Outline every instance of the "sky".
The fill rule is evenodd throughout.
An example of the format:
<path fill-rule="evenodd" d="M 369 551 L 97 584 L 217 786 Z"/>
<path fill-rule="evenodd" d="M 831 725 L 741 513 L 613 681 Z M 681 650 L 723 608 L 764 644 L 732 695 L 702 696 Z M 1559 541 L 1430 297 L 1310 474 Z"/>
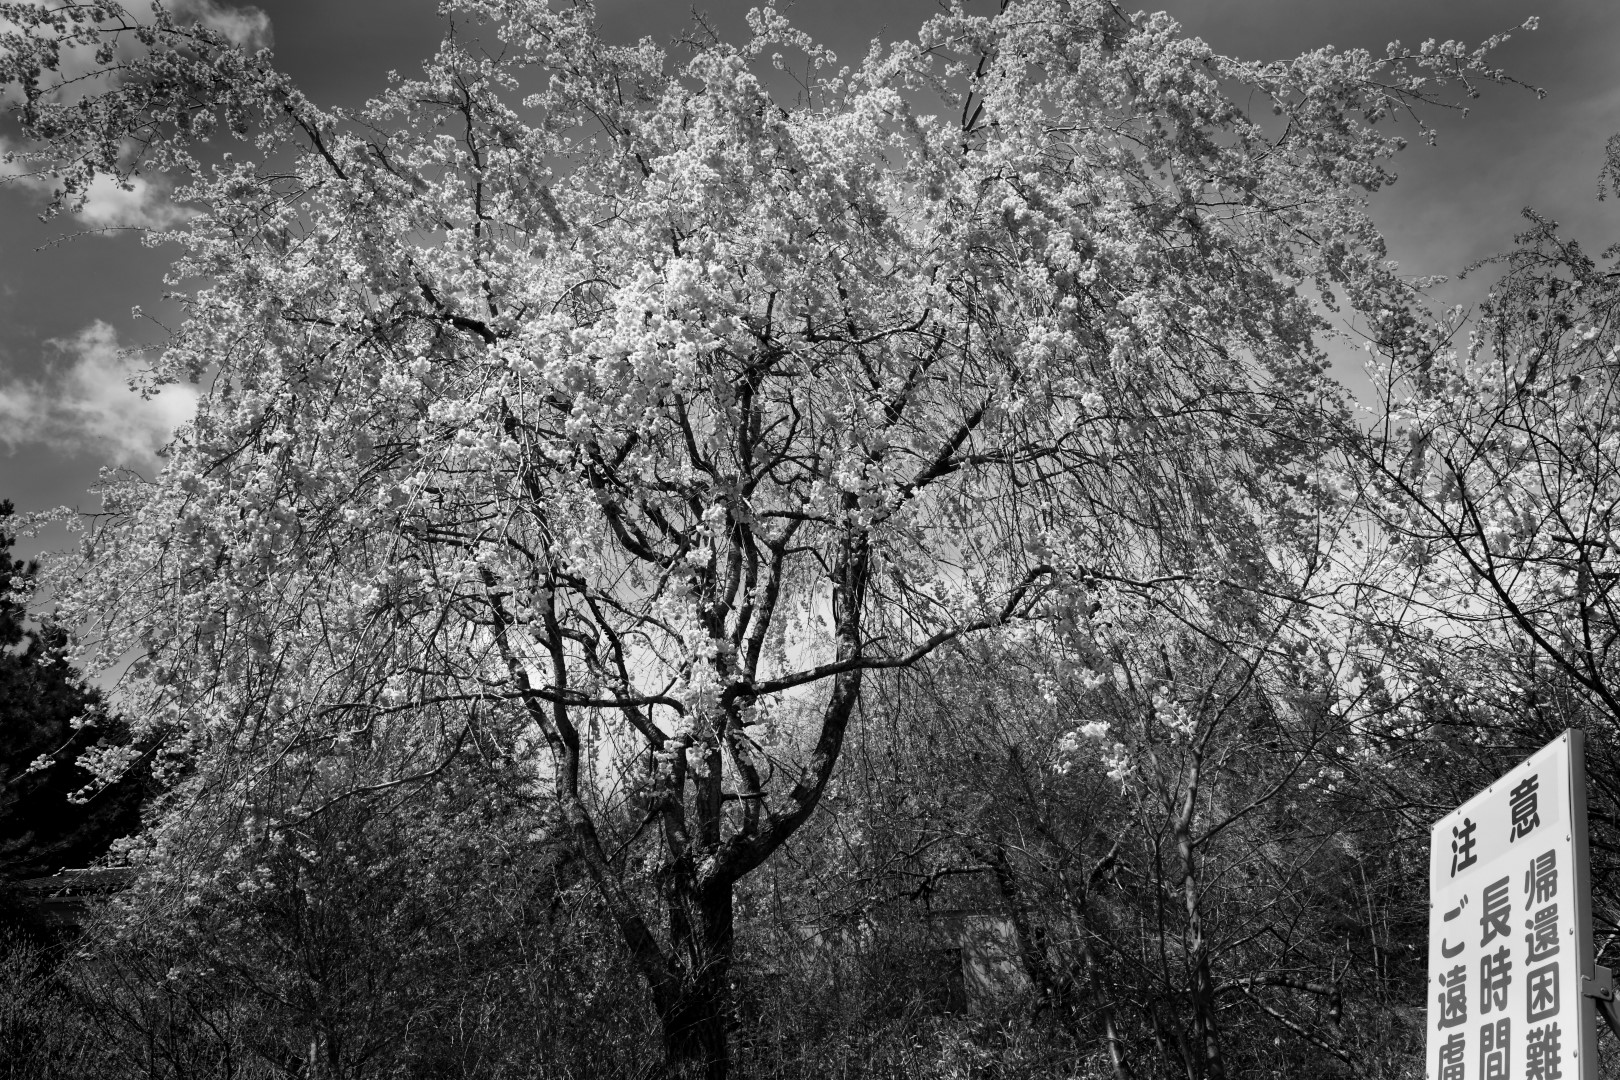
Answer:
<path fill-rule="evenodd" d="M 1498 53 L 1509 74 L 1546 91 L 1544 98 L 1517 87 L 1491 87 L 1463 115 L 1438 109 L 1424 119 L 1440 133 L 1437 147 L 1414 142 L 1394 163 L 1400 181 L 1372 198 L 1371 208 L 1405 274 L 1450 276 L 1511 244 L 1527 205 L 1553 217 L 1594 253 L 1620 240 L 1620 200 L 1596 201 L 1597 176 L 1607 138 L 1620 131 L 1620 1 L 1596 0 L 1165 0 L 1159 5 L 1220 53 L 1255 59 L 1283 59 L 1326 45 L 1381 50 L 1389 40 L 1460 39 L 1470 44 L 1539 15 L 1540 29 L 1516 34 Z M 177 386 L 146 402 L 129 390 L 130 348 L 161 342 L 161 325 L 131 316 L 133 305 L 163 319 L 161 274 L 175 249 L 143 247 L 138 230 L 106 226 L 166 227 L 184 217 L 157 185 L 133 192 L 99 189 L 79 220 L 38 221 L 44 194 L 25 179 L 0 185 L 0 495 L 25 512 L 66 505 L 94 511 L 97 501 L 87 493 L 102 465 L 117 464 L 150 473 L 170 430 L 189 416 L 195 392 Z M 383 86 L 388 70 L 409 74 L 432 52 L 444 32 L 435 0 L 262 0 L 256 7 L 215 0 L 170 0 L 246 43 L 271 42 L 278 62 L 318 104 L 357 106 Z M 904 37 L 939 6 L 934 0 L 822 0 L 789 7 L 789 17 L 853 63 L 873 37 Z M 691 5 L 669 0 L 598 0 L 599 17 L 610 39 L 668 42 L 691 23 Z M 711 0 L 699 5 L 722 36 L 741 41 L 750 0 Z M 1476 301 L 1492 278 L 1488 269 L 1442 290 L 1442 297 L 1461 304 Z M 1336 353 L 1336 371 L 1354 389 L 1364 384 L 1348 357 Z M 19 555 L 62 543 L 66 537 L 49 534 L 19 544 Z"/>

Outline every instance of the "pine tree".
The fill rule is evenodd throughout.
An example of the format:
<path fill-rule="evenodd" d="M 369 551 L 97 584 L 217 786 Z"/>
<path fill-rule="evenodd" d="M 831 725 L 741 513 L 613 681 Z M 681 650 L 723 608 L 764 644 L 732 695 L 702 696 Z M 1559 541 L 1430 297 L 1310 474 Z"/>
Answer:
<path fill-rule="evenodd" d="M 30 625 L 26 604 L 27 584 L 38 572 L 38 563 L 11 557 L 16 535 L 5 528 L 14 511 L 11 501 L 0 501 L 0 881 L 11 881 L 87 864 L 104 853 L 114 838 L 129 833 L 136 824 L 142 781 L 134 775 L 86 800 L 76 801 L 71 797 L 93 779 L 77 760 L 94 743 L 128 743 L 128 727 L 108 716 L 101 693 L 83 684 L 79 674 L 62 657 L 66 636 L 58 627 Z"/>

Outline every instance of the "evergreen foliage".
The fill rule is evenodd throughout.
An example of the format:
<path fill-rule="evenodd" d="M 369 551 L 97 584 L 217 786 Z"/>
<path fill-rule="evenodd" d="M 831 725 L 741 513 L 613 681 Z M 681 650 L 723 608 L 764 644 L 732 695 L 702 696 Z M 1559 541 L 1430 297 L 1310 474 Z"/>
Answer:
<path fill-rule="evenodd" d="M 138 824 L 142 780 L 137 770 L 119 784 L 98 792 L 92 774 L 80 765 L 79 756 L 96 743 L 128 743 L 128 727 L 106 713 L 101 693 L 87 686 L 65 658 L 67 635 L 63 627 L 34 624 L 25 605 L 38 563 L 13 558 L 14 534 L 6 530 L 13 504 L 0 501 L 0 880 L 16 880 L 89 865 L 117 838 L 131 833 Z"/>

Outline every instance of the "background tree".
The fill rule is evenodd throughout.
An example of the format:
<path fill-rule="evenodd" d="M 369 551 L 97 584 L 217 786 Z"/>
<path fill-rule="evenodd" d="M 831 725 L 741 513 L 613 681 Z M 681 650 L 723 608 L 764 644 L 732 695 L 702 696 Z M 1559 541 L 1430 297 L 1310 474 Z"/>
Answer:
<path fill-rule="evenodd" d="M 341 1080 L 412 1075 L 490 1080 L 528 1076 L 619 1077 L 635 1075 L 657 1043 L 656 1021 L 644 1004 L 595 893 L 555 839 L 556 823 L 541 800 L 501 777 L 475 776 L 477 761 L 460 759 L 430 784 L 355 794 L 342 775 L 346 762 L 335 755 L 324 760 L 319 775 L 288 775 L 265 796 L 291 798 L 301 787 L 345 794 L 324 813 L 268 826 L 270 801 L 250 809 L 192 804 L 190 834 L 148 854 L 140 882 L 104 905 L 69 950 L 48 951 L 32 940 L 12 941 L 0 961 L 0 1075 L 8 1078 L 314 1078 Z"/>
<path fill-rule="evenodd" d="M 1379 313 L 1371 335 L 1386 403 L 1380 427 L 1355 443 L 1368 485 L 1379 569 L 1358 589 L 1362 639 L 1380 654 L 1381 680 L 1393 701 L 1380 726 L 1401 783 L 1438 813 L 1572 725 L 1587 729 L 1595 898 L 1612 894 L 1617 865 L 1620 788 L 1615 782 L 1620 714 L 1620 552 L 1614 533 L 1620 506 L 1620 385 L 1614 377 L 1620 339 L 1620 275 L 1611 264 L 1620 249 L 1609 248 L 1599 262 L 1544 217 L 1527 209 L 1528 227 L 1515 250 L 1481 265 L 1503 271 L 1473 320 L 1460 311 L 1432 313 L 1417 293 Z M 1620 927 L 1614 907 L 1599 900 L 1594 909 L 1601 934 Z M 1613 141 L 1603 182 L 1611 186 L 1619 174 Z"/>
<path fill-rule="evenodd" d="M 1196 608 L 1184 598 L 1148 614 L 1101 619 L 1091 653 L 1025 639 L 961 649 L 884 693 L 873 707 L 896 716 L 883 735 L 904 748 L 910 813 L 887 818 L 897 856 L 888 873 L 949 907 L 972 881 L 971 903 L 1009 916 L 1034 993 L 1032 1006 L 1092 1054 L 1096 1069 L 1117 1076 L 1240 1074 L 1280 1063 L 1337 1074 L 1377 1070 L 1422 1042 L 1401 1005 L 1422 993 L 1423 895 L 1410 885 L 1423 829 L 1387 809 L 1377 787 L 1363 789 L 1356 762 L 1376 760 L 1379 749 L 1356 732 L 1339 654 L 1304 604 L 1270 613 L 1233 611 L 1228 597 L 1198 633 L 1185 619 Z"/>
<path fill-rule="evenodd" d="M 112 930 L 77 977 L 108 1043 L 131 1073 L 180 1077 L 207 1061 L 233 1063 L 217 1073 L 343 1078 L 413 1075 L 484 1077 L 567 1074 L 593 1060 L 592 1076 L 633 1075 L 652 1035 L 628 970 L 604 937 L 614 932 L 576 866 L 571 869 L 543 805 L 502 779 L 476 775 L 477 761 L 459 761 L 429 784 L 358 795 L 341 775 L 344 760 L 325 759 L 321 773 L 278 788 L 283 799 L 315 787 L 342 796 L 324 812 L 299 819 L 263 802 L 239 828 L 194 827 L 185 845 L 171 841 L 151 859 L 141 885 L 107 913 Z"/>
<path fill-rule="evenodd" d="M 1309 54 L 1288 65 L 1219 58 L 1164 17 L 1124 16 L 1112 3 L 1025 0 L 984 18 L 957 7 L 847 71 L 767 8 L 743 47 L 708 42 L 678 65 L 648 42 L 615 47 L 597 36 L 589 3 L 558 10 L 535 0 L 464 0 L 447 7 L 459 24 L 432 61 L 354 115 L 316 107 L 270 64 L 161 12 L 142 25 L 114 5 L 0 8 L 19 27 L 0 62 L 0 81 L 21 91 L 18 117 L 70 208 L 97 175 L 169 170 L 198 214 L 176 233 L 186 315 L 151 378 L 206 380 L 205 400 L 155 481 L 114 477 L 78 568 L 59 577 L 60 617 L 81 631 L 95 672 L 128 662 L 119 691 L 185 798 L 248 803 L 277 768 L 309 770 L 352 741 L 396 746 L 349 779 L 357 791 L 423 782 L 466 751 L 521 760 L 533 749 L 578 853 L 649 989 L 672 1074 L 724 1076 L 734 888 L 810 818 L 832 775 L 867 671 L 913 665 L 947 642 L 1089 596 L 1096 582 L 1179 574 L 1271 588 L 1270 550 L 1312 530 L 1324 491 L 1313 468 L 1340 402 L 1312 336 L 1325 324 L 1301 287 L 1375 306 L 1396 286 L 1361 201 L 1402 141 L 1377 126 L 1457 77 L 1495 78 L 1484 48 Z M 761 81 L 779 49 L 803 51 L 817 71 L 802 105 L 784 110 Z M 95 53 L 104 84 L 69 102 L 57 71 L 73 49 Z M 229 134 L 248 139 L 248 156 L 214 156 Z M 107 752 L 98 765 L 110 779 L 132 755 Z"/>
<path fill-rule="evenodd" d="M 71 867 L 84 867 L 107 850 L 112 841 L 133 831 L 138 823 L 143 784 L 138 768 L 117 785 L 86 800 L 73 800 L 74 794 L 93 787 L 94 778 L 78 758 L 96 744 L 128 744 L 130 732 L 122 722 L 108 715 L 99 693 L 85 686 L 79 673 L 66 660 L 67 633 L 59 626 L 32 624 L 26 604 L 39 569 L 37 563 L 11 558 L 16 533 L 9 528 L 14 506 L 0 500 L 0 881 L 36 876 Z"/>

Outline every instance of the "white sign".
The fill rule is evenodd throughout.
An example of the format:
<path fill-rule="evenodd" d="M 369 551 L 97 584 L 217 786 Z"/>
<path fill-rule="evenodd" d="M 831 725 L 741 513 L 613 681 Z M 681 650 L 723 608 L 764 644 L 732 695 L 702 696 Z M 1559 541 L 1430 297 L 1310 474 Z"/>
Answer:
<path fill-rule="evenodd" d="M 1431 841 L 1427 1080 L 1597 1080 L 1595 1005 L 1582 984 L 1594 974 L 1591 940 L 1583 734 L 1571 729 L 1434 825 Z"/>

